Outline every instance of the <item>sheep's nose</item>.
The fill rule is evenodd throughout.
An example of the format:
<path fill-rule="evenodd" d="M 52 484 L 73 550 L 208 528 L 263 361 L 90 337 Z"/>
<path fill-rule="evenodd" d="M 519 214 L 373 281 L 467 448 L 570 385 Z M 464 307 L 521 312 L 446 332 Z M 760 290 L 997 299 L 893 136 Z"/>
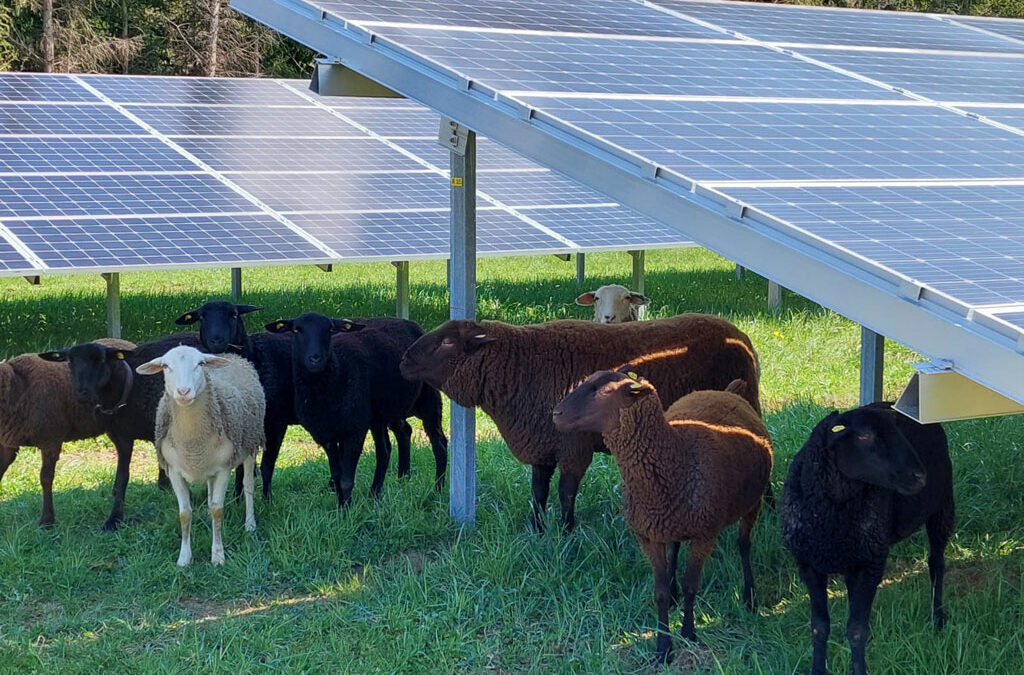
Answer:
<path fill-rule="evenodd" d="M 603 323 L 609 323 L 612 321 L 613 317 L 610 315 L 605 315 L 603 318 Z"/>
<path fill-rule="evenodd" d="M 309 356 L 309 362 L 313 364 L 319 364 L 323 359 L 322 355 L 316 354 Z"/>
<path fill-rule="evenodd" d="M 182 397 L 187 397 L 190 393 L 190 387 L 180 387 L 176 389 L 177 396 Z"/>

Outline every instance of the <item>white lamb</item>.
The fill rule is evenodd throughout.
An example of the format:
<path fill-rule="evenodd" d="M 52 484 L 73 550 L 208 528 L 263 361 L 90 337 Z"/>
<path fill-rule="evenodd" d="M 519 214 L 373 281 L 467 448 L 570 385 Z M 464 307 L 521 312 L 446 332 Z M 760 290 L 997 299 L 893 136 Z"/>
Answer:
<path fill-rule="evenodd" d="M 620 323 L 639 320 L 639 308 L 648 305 L 651 300 L 642 294 L 631 291 L 624 286 L 616 284 L 602 286 L 595 291 L 580 294 L 576 300 L 577 304 L 585 306 L 594 306 L 595 321 L 599 323 Z"/>
<path fill-rule="evenodd" d="M 178 501 L 182 536 L 178 566 L 189 566 L 192 557 L 190 540 L 191 510 L 189 484 L 206 482 L 212 525 L 212 565 L 225 563 L 221 531 L 225 493 L 230 474 L 240 464 L 244 465 L 245 529 L 251 532 L 256 528 L 253 501 L 253 472 L 257 450 L 265 446 L 264 428 L 265 398 L 257 374 L 250 362 L 238 356 L 204 354 L 192 347 L 178 346 L 159 357 L 137 367 L 137 372 L 146 375 L 164 373 L 164 393 L 159 403 L 156 417 L 155 444 L 160 465 L 166 470 Z"/>

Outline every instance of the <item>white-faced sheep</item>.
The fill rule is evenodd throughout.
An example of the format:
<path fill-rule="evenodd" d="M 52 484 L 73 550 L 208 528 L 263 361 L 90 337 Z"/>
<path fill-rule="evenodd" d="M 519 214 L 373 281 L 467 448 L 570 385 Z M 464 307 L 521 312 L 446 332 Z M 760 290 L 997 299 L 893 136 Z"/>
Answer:
<path fill-rule="evenodd" d="M 96 437 L 104 433 L 104 428 L 92 405 L 85 403 L 74 394 L 70 372 L 66 366 L 41 359 L 35 354 L 25 354 L 0 362 L 0 480 L 14 460 L 21 446 L 38 446 L 41 456 L 40 483 L 42 490 L 42 504 L 39 524 L 44 527 L 51 527 L 55 520 L 52 491 L 55 468 L 64 442 Z M 130 349 L 135 345 L 123 340 L 105 339 L 98 342 L 117 348 Z"/>
<path fill-rule="evenodd" d="M 830 626 L 826 589 L 829 574 L 844 574 L 850 603 L 846 634 L 851 648 L 852 674 L 867 675 L 865 652 L 870 630 L 870 613 L 877 587 L 881 581 L 890 547 L 925 525 L 929 542 L 928 564 L 932 587 L 932 619 L 939 628 L 945 621 L 942 600 L 945 547 L 953 529 L 954 507 L 951 464 L 945 433 L 939 424 L 922 425 L 893 410 L 890 403 L 876 403 L 842 413 L 833 412 L 818 423 L 790 466 L 783 493 L 782 520 L 782 542 L 793 555 L 810 597 L 813 653 L 811 674 L 826 674 L 826 652 Z"/>
<path fill-rule="evenodd" d="M 136 368 L 143 375 L 163 374 L 164 393 L 159 402 L 154 436 L 159 462 L 167 472 L 178 501 L 182 537 L 178 565 L 187 566 L 191 561 L 191 510 L 189 484 L 206 482 L 208 489 L 208 501 L 212 524 L 212 565 L 224 564 L 224 551 L 221 533 L 225 492 L 231 472 L 241 464 L 244 468 L 245 529 L 252 532 L 256 526 L 253 501 L 253 474 L 256 452 L 265 445 L 263 421 L 265 410 L 264 396 L 256 371 L 247 360 L 233 355 L 219 356 L 201 353 L 193 347 L 179 346 Z"/>
<path fill-rule="evenodd" d="M 574 506 L 579 484 L 596 451 L 605 451 L 600 434 L 590 432 L 558 433 L 551 420 L 551 410 L 575 384 L 599 369 L 613 369 L 632 362 L 661 392 L 666 401 L 672 401 L 694 390 L 723 389 L 735 378 L 749 383 L 745 398 L 759 412 L 757 357 L 748 337 L 734 325 L 719 317 L 697 314 L 688 314 L 660 320 L 608 325 L 568 319 L 518 327 L 495 321 L 448 321 L 413 344 L 402 359 L 402 374 L 409 379 L 421 380 L 443 391 L 461 406 L 480 406 L 494 421 L 514 457 L 531 466 L 535 527 L 540 528 L 554 469 L 560 469 L 558 489 L 563 523 L 568 529 L 575 525 Z"/>
<path fill-rule="evenodd" d="M 751 534 L 772 469 L 772 450 L 769 435 L 759 415 L 741 395 L 747 384 L 736 379 L 725 391 L 695 391 L 679 399 L 664 412 L 656 389 L 630 366 L 616 371 L 598 371 L 576 388 L 553 411 L 554 425 L 561 430 L 600 432 L 616 460 L 623 479 L 623 506 L 627 522 L 635 532 L 653 567 L 658 620 L 657 657 L 664 663 L 672 647 L 668 627 L 668 611 L 677 593 L 675 574 L 680 541 L 690 541 L 689 558 L 683 580 L 683 638 L 696 640 L 693 609 L 703 563 L 712 552 L 719 533 L 732 523 L 739 522 L 739 546 L 743 575 L 743 600 L 753 610 L 753 576 L 750 562 Z"/>
<path fill-rule="evenodd" d="M 648 305 L 651 300 L 642 294 L 631 291 L 624 286 L 616 284 L 602 286 L 596 290 L 579 295 L 576 300 L 577 305 L 594 307 L 594 320 L 599 323 L 620 323 L 638 320 L 639 308 Z"/>

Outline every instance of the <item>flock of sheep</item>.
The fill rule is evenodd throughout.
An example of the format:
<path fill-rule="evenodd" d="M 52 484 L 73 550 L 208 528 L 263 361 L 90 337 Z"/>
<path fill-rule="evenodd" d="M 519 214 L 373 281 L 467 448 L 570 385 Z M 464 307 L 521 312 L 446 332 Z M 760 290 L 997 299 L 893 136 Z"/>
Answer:
<path fill-rule="evenodd" d="M 228 481 L 235 470 L 235 497 L 245 494 L 245 530 L 256 529 L 253 511 L 254 468 L 259 449 L 263 496 L 269 501 L 274 467 L 287 425 L 301 424 L 325 451 L 339 507 L 351 501 L 356 467 L 368 431 L 374 440 L 376 465 L 371 491 L 379 496 L 390 460 L 392 432 L 398 446 L 400 474 L 408 475 L 412 416 L 421 420 L 435 457 L 435 489 L 443 488 L 447 458 L 440 391 L 462 406 L 479 406 L 493 419 L 513 455 L 532 469 L 533 525 L 540 531 L 555 468 L 563 526 L 573 528 L 577 490 L 595 452 L 612 452 L 622 473 L 624 514 L 652 565 L 658 618 L 657 658 L 666 662 L 672 650 L 667 618 L 673 603 L 683 600 L 682 638 L 696 640 L 693 609 L 702 567 L 722 530 L 738 521 L 744 602 L 754 609 L 754 582 L 750 561 L 751 535 L 764 501 L 772 508 L 772 444 L 759 407 L 759 360 L 747 335 L 725 319 L 696 313 L 637 323 L 635 310 L 649 300 L 618 285 L 581 295 L 576 302 L 595 307 L 595 322 L 565 320 L 518 327 L 494 321 L 448 321 L 428 334 L 411 321 L 390 318 L 334 319 L 313 312 L 268 323 L 265 332 L 248 335 L 242 316 L 259 308 L 217 300 L 179 316 L 177 324 L 199 326 L 199 331 L 171 335 L 141 345 L 106 339 L 35 355 L 23 355 L 0 363 L 0 479 L 21 445 L 41 448 L 42 526 L 53 525 L 52 479 L 62 442 L 108 434 L 118 455 L 112 510 L 103 528 L 114 530 L 123 518 L 125 489 L 135 439 L 154 441 L 163 483 L 169 481 L 178 501 L 182 535 L 178 566 L 191 563 L 189 483 L 207 483 L 213 538 L 211 562 L 224 563 L 221 523 Z M 847 627 L 854 673 L 866 673 L 865 653 L 871 607 L 891 546 L 925 525 L 929 540 L 934 622 L 941 627 L 944 550 L 953 527 L 952 471 L 944 432 L 939 425 L 920 425 L 896 413 L 889 404 L 874 404 L 824 418 L 791 463 L 781 505 L 783 541 L 794 557 L 811 599 L 813 673 L 823 675 L 829 626 L 826 585 L 829 574 L 844 574 L 851 599 Z M 682 541 L 691 542 L 680 595 L 675 569 Z"/>

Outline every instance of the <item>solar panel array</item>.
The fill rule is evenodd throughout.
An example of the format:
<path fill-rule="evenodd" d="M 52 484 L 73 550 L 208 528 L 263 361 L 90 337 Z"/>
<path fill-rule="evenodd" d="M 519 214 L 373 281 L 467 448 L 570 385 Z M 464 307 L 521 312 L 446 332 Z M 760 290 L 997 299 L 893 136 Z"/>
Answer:
<path fill-rule="evenodd" d="M 447 257 L 449 217 L 448 152 L 437 144 L 438 115 L 409 101 L 390 99 L 325 99 L 310 93 L 305 82 L 295 81 L 0 73 L 0 275 L 159 267 L 234 266 L 363 260 L 400 260 Z M 479 248 L 482 255 L 495 255 L 686 246 L 677 233 L 484 139 L 480 144 Z"/>

